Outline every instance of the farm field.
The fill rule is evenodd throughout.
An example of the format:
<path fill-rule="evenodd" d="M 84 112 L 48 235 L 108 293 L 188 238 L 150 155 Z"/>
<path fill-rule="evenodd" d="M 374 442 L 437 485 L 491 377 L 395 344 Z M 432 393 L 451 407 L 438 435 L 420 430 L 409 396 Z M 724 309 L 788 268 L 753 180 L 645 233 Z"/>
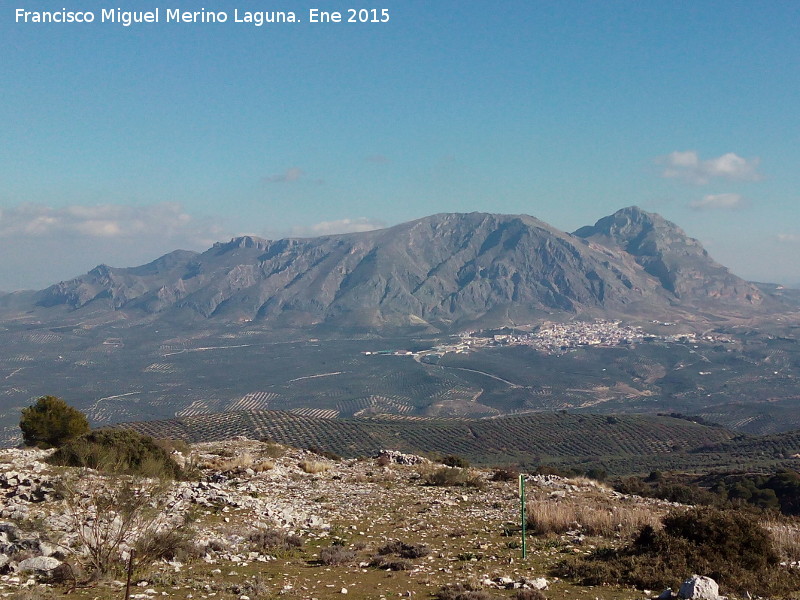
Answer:
<path fill-rule="evenodd" d="M 795 432 L 762 438 L 753 436 L 740 437 L 723 428 L 705 426 L 682 419 L 644 415 L 615 416 L 567 413 L 540 413 L 480 420 L 386 417 L 351 419 L 328 419 L 278 411 L 254 411 L 195 416 L 161 421 L 131 423 L 120 425 L 154 437 L 180 439 L 190 442 L 218 441 L 240 436 L 271 441 L 302 448 L 317 448 L 349 458 L 371 456 L 385 449 L 433 456 L 458 455 L 484 466 L 515 465 L 532 470 L 541 465 L 587 470 L 595 467 L 614 475 L 646 474 L 653 470 L 707 471 L 717 469 L 798 468 L 800 459 L 791 457 L 800 451 L 800 437 Z"/>
<path fill-rule="evenodd" d="M 4 352 L 0 357 L 0 446 L 17 444 L 19 411 L 43 395 L 58 395 L 87 414 L 93 425 L 189 417 L 206 414 L 257 410 L 286 411 L 309 417 L 350 419 L 390 415 L 399 418 L 494 418 L 502 415 L 560 411 L 614 414 L 691 414 L 741 433 L 766 434 L 800 428 L 800 354 L 794 339 L 776 335 L 724 332 L 736 342 L 724 344 L 701 342 L 646 342 L 629 346 L 576 348 L 559 355 L 548 355 L 524 346 L 484 348 L 475 352 L 418 358 L 385 352 L 426 350 L 451 339 L 438 337 L 379 338 L 367 336 L 315 339 L 249 327 L 229 326 L 199 330 L 188 336 L 162 326 L 156 338 L 148 327 L 113 325 L 61 328 L 5 325 L 0 334 Z"/>

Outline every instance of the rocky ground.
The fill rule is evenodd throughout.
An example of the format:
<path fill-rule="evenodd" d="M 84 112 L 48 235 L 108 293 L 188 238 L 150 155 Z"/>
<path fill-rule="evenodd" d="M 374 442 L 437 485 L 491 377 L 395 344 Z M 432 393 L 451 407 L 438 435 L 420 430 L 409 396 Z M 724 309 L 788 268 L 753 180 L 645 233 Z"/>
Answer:
<path fill-rule="evenodd" d="M 174 527 L 191 513 L 191 535 L 174 545 L 171 555 L 134 571 L 130 598 L 206 598 L 254 600 L 281 596 L 287 599 L 430 597 L 443 586 L 458 583 L 485 590 L 494 597 L 513 597 L 520 590 L 541 590 L 548 598 L 639 599 L 661 592 L 609 587 L 580 587 L 550 575 L 551 566 L 566 556 L 588 552 L 601 541 L 583 531 L 579 523 L 565 534 L 529 537 L 526 559 L 520 549 L 518 480 L 491 481 L 492 471 L 467 471 L 470 487 L 425 485 L 427 477 L 441 467 L 418 457 L 389 453 L 374 459 L 334 461 L 309 452 L 248 440 L 195 445 L 188 454 L 176 456 L 198 475 L 196 480 L 173 483 L 167 490 L 156 484 L 145 486 L 160 514 L 135 526 L 119 544 L 118 553 L 126 559 L 137 535 L 153 536 L 156 529 Z M 83 565 L 87 527 L 102 520 L 95 501 L 100 489 L 114 491 L 125 482 L 44 463 L 45 451 L 12 449 L 0 451 L 0 597 L 18 600 L 56 598 L 123 599 L 125 570 L 117 570 L 99 581 L 86 584 L 78 566 Z M 669 503 L 624 496 L 588 480 L 575 481 L 539 476 L 527 482 L 530 502 L 583 498 L 590 505 L 613 506 L 607 511 L 614 517 L 615 507 L 635 507 L 659 517 L 671 509 Z M 75 567 L 67 573 L 61 562 Z"/>

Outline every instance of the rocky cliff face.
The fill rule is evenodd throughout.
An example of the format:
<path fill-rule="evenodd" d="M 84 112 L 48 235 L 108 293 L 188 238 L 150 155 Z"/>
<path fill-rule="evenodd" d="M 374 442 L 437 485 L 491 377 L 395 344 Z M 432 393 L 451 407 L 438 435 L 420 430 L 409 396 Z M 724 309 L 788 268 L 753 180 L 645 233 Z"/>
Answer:
<path fill-rule="evenodd" d="M 529 315 L 542 310 L 575 313 L 591 310 L 619 313 L 666 310 L 677 302 L 686 308 L 721 301 L 747 310 L 763 302 L 759 289 L 733 275 L 711 259 L 698 241 L 688 238 L 680 228 L 658 216 L 632 206 L 568 235 L 531 216 L 476 213 L 436 215 L 382 230 L 309 239 L 266 240 L 248 236 L 215 245 L 202 254 L 178 250 L 142 267 L 123 269 L 100 266 L 81 277 L 55 285 L 37 294 L 38 306 L 124 310 L 138 313 L 212 319 L 231 322 L 256 320 L 277 325 L 300 326 L 318 324 L 375 328 L 383 326 L 424 325 L 446 328 L 494 314 Z"/>
<path fill-rule="evenodd" d="M 712 259 L 699 241 L 687 236 L 681 228 L 657 214 L 644 212 L 637 207 L 628 207 L 600 220 L 593 226 L 587 226 L 575 231 L 574 235 L 621 253 L 623 259 L 627 254 L 648 273 L 659 281 L 662 287 L 676 297 L 699 301 L 705 298 L 720 298 L 753 305 L 760 305 L 765 298 L 756 286 L 737 277 Z"/>

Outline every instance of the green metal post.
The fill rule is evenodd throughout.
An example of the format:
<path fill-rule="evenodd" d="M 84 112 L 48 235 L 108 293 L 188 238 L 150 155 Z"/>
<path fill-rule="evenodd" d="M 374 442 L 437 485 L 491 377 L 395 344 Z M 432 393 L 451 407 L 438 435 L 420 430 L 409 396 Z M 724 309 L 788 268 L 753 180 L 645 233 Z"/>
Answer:
<path fill-rule="evenodd" d="M 526 520 L 525 487 L 525 476 L 521 474 L 519 477 L 519 488 L 521 512 L 521 526 L 522 548 L 522 558 L 525 559 L 527 555 L 526 540 Z"/>

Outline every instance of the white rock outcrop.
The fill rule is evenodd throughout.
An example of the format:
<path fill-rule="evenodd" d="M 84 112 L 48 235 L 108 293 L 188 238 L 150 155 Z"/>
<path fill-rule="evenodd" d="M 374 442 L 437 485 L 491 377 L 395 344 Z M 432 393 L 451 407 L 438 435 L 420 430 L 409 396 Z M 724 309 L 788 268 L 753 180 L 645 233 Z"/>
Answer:
<path fill-rule="evenodd" d="M 694 575 L 682 583 L 678 593 L 679 598 L 687 600 L 717 600 L 720 598 L 719 593 L 719 585 L 712 579 L 705 576 Z"/>

